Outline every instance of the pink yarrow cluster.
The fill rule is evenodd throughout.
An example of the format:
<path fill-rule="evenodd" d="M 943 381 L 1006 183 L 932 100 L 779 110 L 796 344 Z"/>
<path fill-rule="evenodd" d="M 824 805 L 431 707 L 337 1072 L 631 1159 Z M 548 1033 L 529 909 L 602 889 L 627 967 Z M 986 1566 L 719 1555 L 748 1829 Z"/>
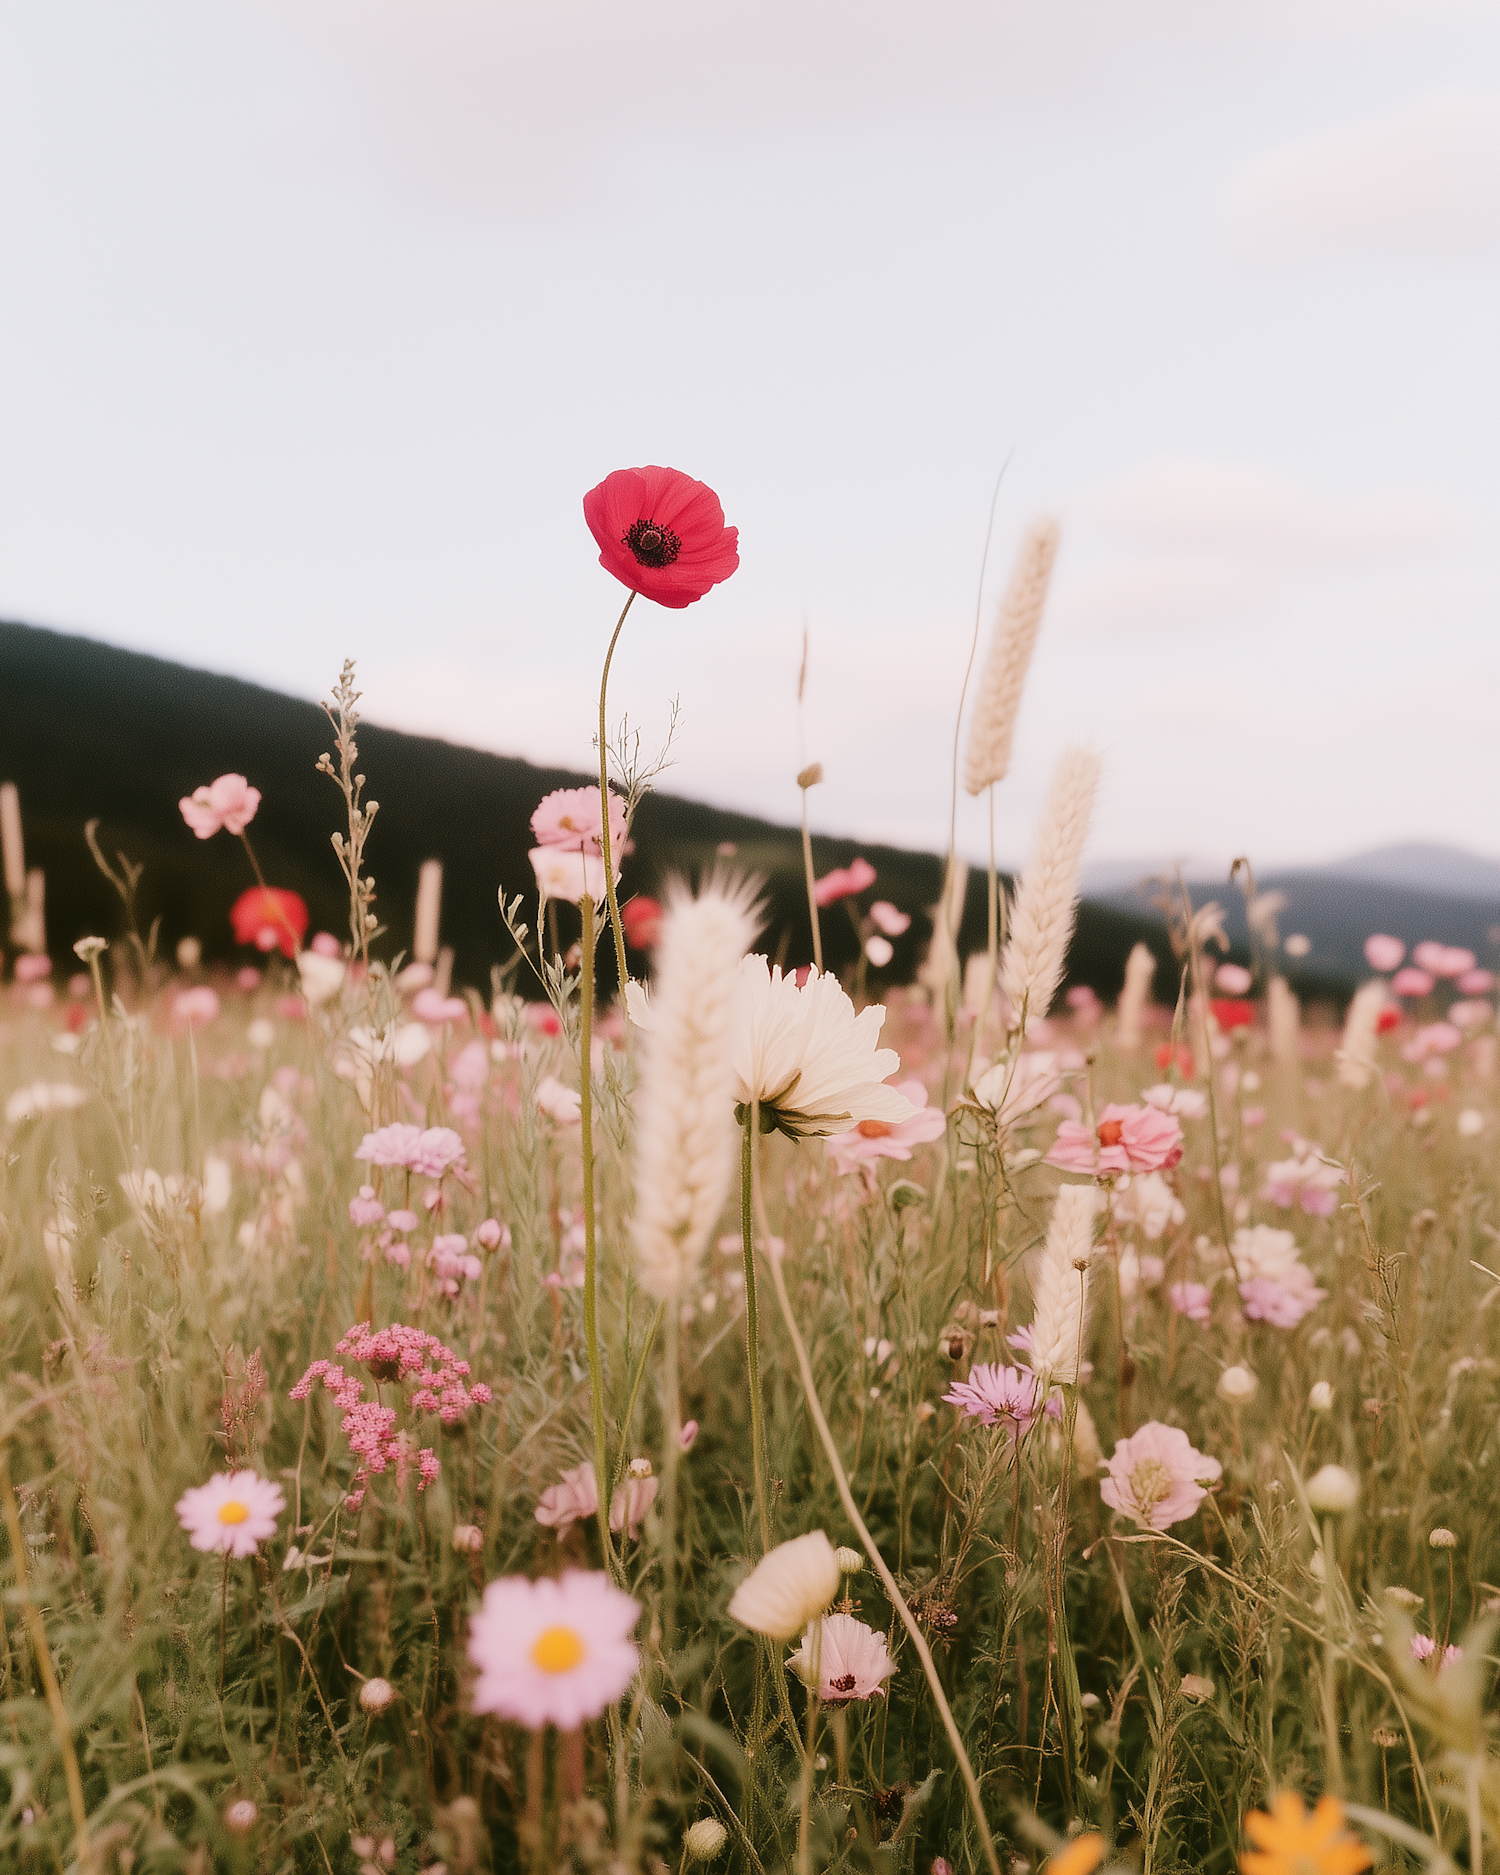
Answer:
<path fill-rule="evenodd" d="M 1104 1107 L 1093 1129 L 1081 1122 L 1063 1121 L 1046 1162 L 1061 1169 L 1100 1176 L 1123 1173 L 1149 1172 L 1176 1167 L 1183 1155 L 1183 1133 L 1177 1118 L 1151 1105 L 1110 1103 Z"/>
<path fill-rule="evenodd" d="M 487 1405 L 494 1395 L 485 1383 L 467 1384 L 471 1369 L 436 1337 L 399 1323 L 376 1332 L 365 1322 L 350 1329 L 334 1351 L 367 1367 L 377 1383 L 414 1384 L 407 1402 L 413 1414 L 436 1413 L 445 1424 L 460 1424 L 471 1406 Z M 395 1469 L 398 1492 L 415 1466 L 420 1492 L 440 1474 L 440 1463 L 431 1448 L 419 1447 L 413 1434 L 399 1430 L 397 1409 L 364 1398 L 366 1382 L 332 1361 L 320 1360 L 312 1363 L 288 1396 L 306 1400 L 319 1381 L 332 1394 L 345 1415 L 340 1425 L 360 1463 L 347 1503 L 351 1510 L 361 1506 L 370 1477 Z"/>

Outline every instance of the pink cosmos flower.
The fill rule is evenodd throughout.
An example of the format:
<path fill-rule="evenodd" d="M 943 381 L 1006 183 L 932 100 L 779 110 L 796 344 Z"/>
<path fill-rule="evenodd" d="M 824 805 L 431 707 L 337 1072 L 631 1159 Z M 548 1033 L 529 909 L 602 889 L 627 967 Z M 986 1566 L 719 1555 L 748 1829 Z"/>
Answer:
<path fill-rule="evenodd" d="M 1403 942 L 1395 937 L 1383 934 L 1376 934 L 1367 939 L 1364 948 L 1364 955 L 1371 968 L 1382 973 L 1394 972 L 1401 964 L 1407 952 Z"/>
<path fill-rule="evenodd" d="M 1015 1438 L 1024 1435 L 1041 1410 L 1042 1402 L 1036 1377 L 1027 1370 L 980 1362 L 972 1367 L 967 1381 L 956 1382 L 943 1399 L 988 1427 L 1004 1421 Z"/>
<path fill-rule="evenodd" d="M 179 807 L 186 822 L 200 840 L 206 840 L 222 829 L 236 835 L 241 835 L 255 815 L 262 797 L 260 791 L 250 786 L 243 775 L 227 774 L 217 778 L 211 785 L 198 787 L 191 796 L 180 798 Z"/>
<path fill-rule="evenodd" d="M 202 1551 L 225 1553 L 237 1560 L 254 1554 L 261 1543 L 275 1534 L 277 1519 L 286 1506 L 282 1487 L 260 1477 L 253 1469 L 215 1474 L 206 1484 L 187 1490 L 175 1505 L 180 1524 L 189 1535 L 192 1548 Z"/>
<path fill-rule="evenodd" d="M 824 1703 L 838 1704 L 885 1695 L 884 1683 L 897 1670 L 884 1636 L 846 1613 L 823 1615 L 806 1629 L 799 1649 L 789 1657 L 785 1665 L 807 1685 L 812 1686 L 815 1655 L 817 1660 L 818 1696 Z"/>
<path fill-rule="evenodd" d="M 1414 964 L 1440 979 L 1454 979 L 1474 968 L 1476 963 L 1474 952 L 1458 947 L 1451 947 L 1429 940 L 1416 945 L 1412 954 Z"/>
<path fill-rule="evenodd" d="M 1466 996 L 1485 996 L 1493 988 L 1495 980 L 1493 973 L 1483 968 L 1474 968 L 1465 971 L 1456 980 L 1456 987 Z"/>
<path fill-rule="evenodd" d="M 707 591 L 730 576 L 738 568 L 737 529 L 725 525 L 722 507 L 716 494 L 704 484 L 673 468 L 651 466 L 615 471 L 583 498 L 585 520 L 600 549 L 599 563 L 625 586 L 663 606 L 679 610 L 703 597 Z"/>
<path fill-rule="evenodd" d="M 1293 1262 L 1277 1277 L 1257 1276 L 1239 1284 L 1239 1292 L 1246 1317 L 1283 1329 L 1292 1330 L 1330 1293 L 1316 1285 L 1311 1272 L 1299 1262 Z"/>
<path fill-rule="evenodd" d="M 902 936 L 911 926 L 911 917 L 887 901 L 879 900 L 872 903 L 869 909 L 869 916 L 876 929 L 888 939 Z"/>
<path fill-rule="evenodd" d="M 423 1129 L 408 1123 L 393 1123 L 365 1135 L 353 1156 L 374 1166 L 402 1168 L 418 1176 L 441 1178 L 447 1171 L 464 1165 L 465 1149 L 459 1135 L 451 1129 L 439 1127 Z"/>
<path fill-rule="evenodd" d="M 1417 998 L 1429 995 L 1434 987 L 1434 977 L 1425 970 L 1411 965 L 1398 971 L 1391 981 L 1391 987 L 1396 995 L 1406 998 Z"/>
<path fill-rule="evenodd" d="M 917 1110 L 909 1119 L 898 1122 L 866 1120 L 846 1132 L 825 1137 L 826 1150 L 840 1176 L 864 1170 L 873 1176 L 873 1167 L 880 1158 L 910 1160 L 914 1146 L 940 1139 L 946 1130 L 946 1117 L 940 1108 L 929 1107 L 927 1088 L 915 1079 L 896 1083 L 895 1090 Z"/>
<path fill-rule="evenodd" d="M 205 1026 L 216 1020 L 220 1012 L 220 1001 L 213 989 L 206 985 L 197 985 L 179 992 L 173 997 L 172 1014 L 176 1020 L 190 1025 Z"/>
<path fill-rule="evenodd" d="M 1183 1155 L 1183 1134 L 1177 1119 L 1155 1107 L 1112 1103 L 1105 1106 L 1093 1131 L 1080 1122 L 1063 1121 L 1046 1162 L 1061 1169 L 1101 1176 L 1111 1173 L 1152 1171 L 1176 1167 Z"/>
<path fill-rule="evenodd" d="M 543 897 L 577 904 L 586 894 L 598 904 L 607 896 L 602 856 L 558 846 L 540 846 L 528 852 L 539 891 Z M 618 879 L 616 849 L 612 848 L 612 865 Z"/>
<path fill-rule="evenodd" d="M 1285 1209 L 1299 1206 L 1307 1215 L 1325 1217 L 1333 1215 L 1338 1205 L 1337 1191 L 1344 1178 L 1341 1168 L 1323 1163 L 1319 1148 L 1301 1143 L 1307 1148 L 1301 1155 L 1267 1165 L 1261 1195 L 1264 1200 Z"/>
<path fill-rule="evenodd" d="M 1448 1009 L 1448 1021 L 1464 1032 L 1482 1026 L 1491 1019 L 1494 1012 L 1491 1004 L 1482 998 L 1455 1001 Z"/>
<path fill-rule="evenodd" d="M 1200 1283 L 1184 1281 L 1170 1285 L 1167 1290 L 1168 1299 L 1175 1312 L 1194 1322 L 1205 1323 L 1211 1319 L 1212 1292 L 1210 1287 Z"/>
<path fill-rule="evenodd" d="M 468 1655 L 479 1670 L 473 1698 L 474 1710 L 512 1719 L 537 1732 L 549 1723 L 566 1732 L 597 1716 L 626 1690 L 638 1669 L 639 1655 L 629 1636 L 641 1613 L 639 1604 L 613 1585 L 605 1573 L 569 1570 L 558 1579 L 511 1576 L 490 1583 L 470 1628 Z"/>
<path fill-rule="evenodd" d="M 1411 1657 L 1418 1662 L 1429 1661 L 1437 1651 L 1436 1643 L 1428 1636 L 1419 1633 L 1412 1636 L 1410 1644 Z M 1444 1649 L 1439 1667 L 1447 1667 L 1458 1663 L 1463 1657 L 1461 1648 L 1450 1644 Z"/>
<path fill-rule="evenodd" d="M 856 857 L 847 868 L 835 869 L 816 882 L 813 897 L 820 908 L 824 908 L 844 898 L 858 895 L 874 884 L 877 876 L 874 868 L 862 857 Z"/>
<path fill-rule="evenodd" d="M 538 845 L 562 847 L 576 853 L 581 849 L 594 858 L 602 855 L 602 828 L 599 793 L 596 787 L 555 790 L 543 798 L 531 817 L 531 828 Z M 610 799 L 610 836 L 612 857 L 617 860 L 626 837 L 626 802 L 611 790 Z"/>
<path fill-rule="evenodd" d="M 1182 1430 L 1150 1420 L 1131 1437 L 1119 1441 L 1108 1463 L 1109 1475 L 1101 1483 L 1101 1495 L 1105 1504 L 1134 1518 L 1141 1526 L 1161 1531 L 1192 1516 L 1207 1494 L 1203 1483 L 1219 1480 L 1223 1472 L 1219 1461 L 1196 1450 Z"/>
<path fill-rule="evenodd" d="M 1215 987 L 1228 996 L 1239 997 L 1246 995 L 1253 986 L 1253 974 L 1247 969 L 1234 963 L 1224 963 L 1216 969 L 1214 979 Z"/>

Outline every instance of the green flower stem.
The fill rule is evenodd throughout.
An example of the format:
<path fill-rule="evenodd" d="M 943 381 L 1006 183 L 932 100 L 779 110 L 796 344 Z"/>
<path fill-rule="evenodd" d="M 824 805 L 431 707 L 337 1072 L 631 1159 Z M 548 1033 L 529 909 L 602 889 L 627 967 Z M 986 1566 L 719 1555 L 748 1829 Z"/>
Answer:
<path fill-rule="evenodd" d="M 619 617 L 608 647 L 601 677 L 599 697 L 599 731 L 598 736 L 601 807 L 601 845 L 609 919 L 613 930 L 619 980 L 619 993 L 623 997 L 626 984 L 629 980 L 622 923 L 614 884 L 610 840 L 610 809 L 606 705 L 609 672 L 616 644 L 636 594 L 632 590 Z"/>
<path fill-rule="evenodd" d="M 597 1504 L 596 1515 L 605 1567 L 613 1578 L 618 1574 L 609 1525 L 610 1473 L 608 1468 L 603 1383 L 597 1320 L 597 1241 L 592 1086 L 592 1036 L 594 991 L 595 909 L 592 897 L 586 890 L 579 901 L 582 924 L 580 979 L 580 1127 L 585 1244 L 584 1321 L 591 1399 Z"/>
<path fill-rule="evenodd" d="M 754 1495 L 764 1555 L 772 1547 L 766 1483 L 766 1465 L 759 1355 L 753 1212 L 754 1143 L 759 1123 L 759 1099 L 751 1101 L 744 1122 L 742 1149 L 742 1238 L 746 1301 L 747 1359 L 753 1457 Z"/>
<path fill-rule="evenodd" d="M 926 1640 L 859 1512 L 818 1396 L 809 1358 L 791 1307 L 779 1259 L 773 1255 L 768 1258 L 781 1312 L 795 1353 L 808 1409 L 831 1468 L 841 1503 L 917 1653 L 967 1791 L 990 1875 L 1002 1874 L 975 1773 L 941 1683 Z"/>
<path fill-rule="evenodd" d="M 669 1658 L 675 1646 L 677 1571 L 678 1476 L 682 1425 L 679 1350 L 681 1305 L 674 1300 L 667 1308 L 665 1343 L 661 1387 L 663 1431 L 662 1461 L 663 1483 L 663 1540 L 662 1653 Z"/>

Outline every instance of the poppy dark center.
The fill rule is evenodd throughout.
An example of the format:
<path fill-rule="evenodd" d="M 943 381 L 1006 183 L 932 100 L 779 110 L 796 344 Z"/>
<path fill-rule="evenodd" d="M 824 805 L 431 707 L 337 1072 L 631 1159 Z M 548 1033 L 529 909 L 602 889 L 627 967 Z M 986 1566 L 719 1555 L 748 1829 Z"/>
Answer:
<path fill-rule="evenodd" d="M 846 1693 L 854 1691 L 857 1685 L 855 1674 L 847 1673 L 832 1680 L 830 1684 L 832 1691 Z"/>
<path fill-rule="evenodd" d="M 634 522 L 622 538 L 639 564 L 653 568 L 659 568 L 669 565 L 677 559 L 681 548 L 680 538 L 668 528 L 650 519 L 642 518 Z"/>

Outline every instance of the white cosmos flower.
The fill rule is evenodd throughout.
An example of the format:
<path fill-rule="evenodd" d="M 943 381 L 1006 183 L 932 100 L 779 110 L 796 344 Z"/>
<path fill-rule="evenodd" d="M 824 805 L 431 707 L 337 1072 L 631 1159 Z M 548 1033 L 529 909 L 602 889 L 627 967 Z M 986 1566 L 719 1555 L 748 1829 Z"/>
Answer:
<path fill-rule="evenodd" d="M 732 1051 L 736 1102 L 742 1109 L 759 1099 L 762 1131 L 777 1129 L 794 1138 L 843 1132 L 867 1119 L 897 1125 L 915 1113 L 910 1101 L 882 1082 L 902 1066 L 897 1052 L 876 1046 L 885 1016 L 884 1005 L 872 1005 L 858 1013 L 835 977 L 810 970 L 803 988 L 760 955 L 750 955 L 740 964 Z"/>

